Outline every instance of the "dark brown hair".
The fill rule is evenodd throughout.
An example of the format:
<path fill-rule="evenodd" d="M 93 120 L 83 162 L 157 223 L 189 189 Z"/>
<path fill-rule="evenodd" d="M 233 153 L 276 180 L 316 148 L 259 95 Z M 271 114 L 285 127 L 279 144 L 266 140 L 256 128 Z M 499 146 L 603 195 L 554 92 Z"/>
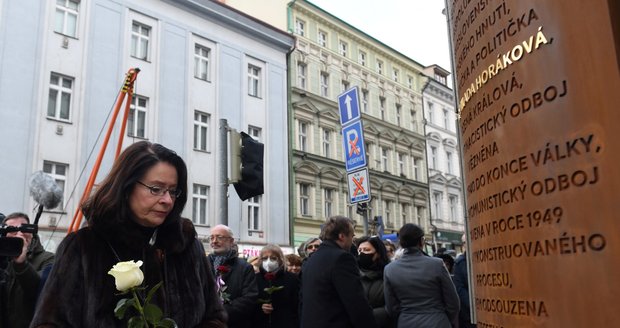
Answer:
<path fill-rule="evenodd" d="M 11 219 L 22 218 L 23 218 L 28 222 L 26 223 L 30 223 L 30 220 L 27 214 L 20 212 L 15 212 L 6 216 L 2 221 L 2 223 L 7 223 L 5 222 Z"/>
<path fill-rule="evenodd" d="M 301 266 L 302 262 L 302 258 L 299 256 L 295 254 L 289 254 L 284 256 L 287 262 L 291 265 Z"/>
<path fill-rule="evenodd" d="M 142 141 L 133 144 L 124 150 L 115 162 L 108 176 L 104 179 L 95 192 L 82 206 L 82 210 L 90 225 L 122 223 L 133 218 L 133 214 L 128 203 L 129 196 L 133 190 L 137 182 L 142 179 L 149 169 L 161 162 L 170 163 L 177 171 L 177 189 L 182 191 L 176 199 L 172 210 L 165 221 L 170 219 L 179 220 L 187 200 L 187 169 L 183 160 L 173 151 L 159 144 Z"/>
<path fill-rule="evenodd" d="M 353 232 L 355 221 L 347 217 L 341 216 L 331 216 L 326 222 L 323 227 L 321 232 L 320 239 L 324 240 L 328 240 L 335 241 L 339 239 L 339 234 L 342 233 L 348 235 Z"/>
<path fill-rule="evenodd" d="M 401 247 L 406 248 L 419 246 L 421 239 L 425 234 L 422 228 L 415 224 L 411 223 L 407 223 L 401 227 L 398 233 L 399 240 Z"/>

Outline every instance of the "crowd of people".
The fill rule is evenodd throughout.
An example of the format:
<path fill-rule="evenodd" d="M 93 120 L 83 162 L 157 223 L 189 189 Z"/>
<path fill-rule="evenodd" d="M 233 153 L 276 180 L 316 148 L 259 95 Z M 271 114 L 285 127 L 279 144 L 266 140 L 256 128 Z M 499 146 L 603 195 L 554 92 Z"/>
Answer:
<path fill-rule="evenodd" d="M 82 208 L 88 222 L 87 226 L 67 236 L 60 245 L 55 255 L 44 251 L 36 235 L 19 232 L 10 235 L 24 240 L 22 254 L 9 260 L 3 284 L 0 328 L 45 327 L 127 327 L 143 316 L 145 323 L 159 322 L 164 316 L 180 327 L 430 327 L 470 327 L 466 261 L 463 255 L 450 264 L 447 258 L 428 257 L 423 251 L 424 231 L 416 224 L 405 224 L 399 231 L 397 244 L 372 236 L 355 237 L 355 221 L 340 215 L 328 218 L 322 227 L 320 235 L 309 239 L 297 249 L 298 254 L 285 255 L 279 245 L 265 245 L 257 257 L 246 260 L 238 256 L 234 231 L 226 225 L 212 226 L 209 238 L 211 252 L 207 256 L 191 221 L 181 217 L 187 198 L 187 169 L 184 162 L 177 154 L 161 145 L 143 141 L 129 146 L 115 162 L 110 172 Z M 142 272 L 135 300 L 126 301 L 110 271 L 114 265 L 137 260 Z M 24 213 L 14 213 L 3 219 L 4 224 L 17 227 L 30 221 Z M 152 289 L 145 296 L 139 292 L 161 283 L 161 287 Z M 137 304 L 144 302 L 151 304 L 142 308 Z"/>

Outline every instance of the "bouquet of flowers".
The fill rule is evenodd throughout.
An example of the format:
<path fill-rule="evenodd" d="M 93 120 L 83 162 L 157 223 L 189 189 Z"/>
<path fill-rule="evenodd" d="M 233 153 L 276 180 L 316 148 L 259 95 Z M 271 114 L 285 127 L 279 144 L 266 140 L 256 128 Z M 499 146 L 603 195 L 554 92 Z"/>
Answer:
<path fill-rule="evenodd" d="M 144 279 L 144 275 L 140 268 L 143 263 L 142 261 L 127 261 L 116 263 L 108 273 L 115 278 L 116 289 L 121 292 L 120 295 L 127 295 L 130 297 L 119 300 L 114 310 L 115 315 L 118 319 L 122 319 L 130 312 L 137 313 L 130 318 L 127 324 L 129 328 L 148 328 L 152 327 L 159 328 L 176 328 L 177 324 L 171 318 L 163 318 L 163 311 L 156 305 L 150 303 L 157 290 L 162 286 L 163 282 L 159 282 L 149 290 L 145 298 L 142 296 L 147 287 L 140 287 Z M 132 308 L 136 311 L 127 311 Z"/>

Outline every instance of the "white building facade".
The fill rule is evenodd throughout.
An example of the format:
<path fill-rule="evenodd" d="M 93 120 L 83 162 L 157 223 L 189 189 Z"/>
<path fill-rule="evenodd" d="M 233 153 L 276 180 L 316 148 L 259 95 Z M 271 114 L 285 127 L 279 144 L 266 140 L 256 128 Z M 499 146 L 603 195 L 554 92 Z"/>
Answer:
<path fill-rule="evenodd" d="M 460 150 L 457 137 L 456 122 L 455 100 L 454 91 L 446 85 L 449 72 L 436 65 L 425 68 L 425 73 L 428 77 L 428 81 L 423 90 L 423 94 L 428 167 L 430 207 L 430 215 L 433 233 L 432 239 L 434 244 L 437 248 L 454 249 L 461 252 L 461 237 L 465 230 L 463 206 L 463 183 L 460 164 Z"/>
<path fill-rule="evenodd" d="M 292 36 L 231 8 L 208 0 L 123 0 L 6 1 L 0 1 L 0 117 L 5 126 L 0 131 L 0 166 L 5 188 L 0 188 L 0 212 L 7 214 L 16 210 L 33 214 L 35 204 L 29 195 L 28 180 L 33 172 L 41 170 L 52 175 L 64 190 L 64 202 L 58 209 L 45 211 L 39 224 L 43 242 L 51 249 L 62 239 L 77 207 L 102 141 L 101 134 L 109 124 L 109 115 L 128 69 L 136 67 L 141 70 L 135 84 L 135 94 L 123 140 L 124 147 L 141 139 L 159 143 L 175 151 L 186 161 L 188 168 L 188 202 L 183 214 L 194 221 L 200 238 L 207 237 L 210 227 L 218 223 L 219 176 L 218 131 L 220 119 L 226 119 L 232 128 L 247 132 L 265 144 L 265 194 L 243 202 L 238 199 L 231 185 L 228 189 L 228 222 L 243 249 L 266 243 L 290 244 L 288 178 L 288 163 L 287 102 L 287 54 L 295 43 Z M 110 168 L 120 129 L 117 123 L 97 180 L 101 181 Z"/>

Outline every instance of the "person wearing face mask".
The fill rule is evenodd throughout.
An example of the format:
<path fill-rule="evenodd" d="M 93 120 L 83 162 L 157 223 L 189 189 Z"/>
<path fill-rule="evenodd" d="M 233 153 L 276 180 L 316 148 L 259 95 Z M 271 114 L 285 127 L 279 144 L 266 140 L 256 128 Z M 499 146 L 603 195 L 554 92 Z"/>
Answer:
<path fill-rule="evenodd" d="M 377 322 L 378 326 L 383 328 L 394 327 L 394 322 L 389 317 L 385 308 L 385 301 L 383 289 L 383 275 L 384 267 L 390 262 L 385 245 L 377 236 L 372 237 L 364 236 L 357 240 L 358 248 L 358 257 L 357 259 L 360 270 L 361 280 L 365 295 L 369 303 L 373 310 L 373 314 Z"/>
<path fill-rule="evenodd" d="M 283 327 L 287 327 L 295 328 L 299 327 L 298 303 L 299 291 L 299 280 L 295 274 L 288 272 L 285 265 L 286 261 L 280 246 L 270 244 L 266 246 L 261 250 L 258 264 L 260 271 L 256 275 L 256 279 L 259 292 L 259 303 L 256 308 L 255 319 L 252 327 L 270 327 L 274 328 Z M 270 294 L 265 290 L 271 287 L 282 287 L 281 289 L 274 291 Z"/>

